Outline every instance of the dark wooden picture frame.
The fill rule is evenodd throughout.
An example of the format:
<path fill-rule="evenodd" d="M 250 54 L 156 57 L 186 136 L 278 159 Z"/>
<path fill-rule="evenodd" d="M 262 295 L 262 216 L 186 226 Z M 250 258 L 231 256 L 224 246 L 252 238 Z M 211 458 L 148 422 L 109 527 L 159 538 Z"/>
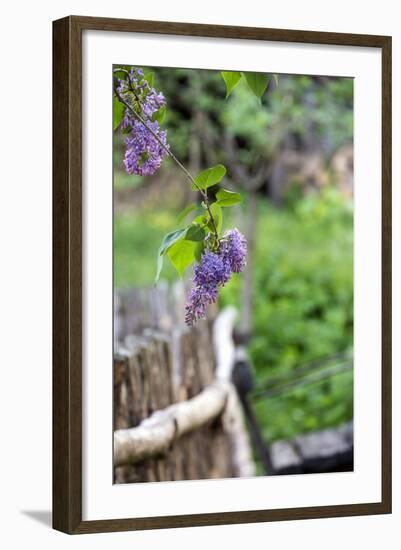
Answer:
<path fill-rule="evenodd" d="M 391 513 L 391 37 L 381 36 L 209 25 L 71 16 L 53 22 L 53 528 L 71 534 L 258 522 Z M 82 47 L 81 43 L 82 31 L 86 29 L 188 36 L 211 37 L 380 48 L 382 57 L 382 366 L 382 501 L 370 503 L 216 513 L 87 521 L 82 521 L 82 260 L 82 243 L 81 132 L 82 118 L 81 89 Z"/>

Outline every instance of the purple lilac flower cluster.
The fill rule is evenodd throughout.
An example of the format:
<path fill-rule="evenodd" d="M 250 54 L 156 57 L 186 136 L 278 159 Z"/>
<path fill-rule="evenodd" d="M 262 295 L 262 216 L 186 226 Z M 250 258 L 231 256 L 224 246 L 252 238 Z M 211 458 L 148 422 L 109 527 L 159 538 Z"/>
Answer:
<path fill-rule="evenodd" d="M 132 129 L 129 135 L 126 139 L 126 150 L 124 160 L 125 167 L 128 174 L 135 174 L 143 176 L 154 174 L 159 168 L 164 157 L 168 153 L 162 146 L 142 123 L 135 120 L 131 124 Z M 147 124 L 158 136 L 164 145 L 167 146 L 166 131 L 160 131 L 158 121 L 152 122 L 148 121 Z"/>
<path fill-rule="evenodd" d="M 117 90 L 138 114 L 145 120 L 147 125 L 158 137 L 159 142 L 151 133 L 135 116 L 127 107 L 121 125 L 122 130 L 129 133 L 126 139 L 126 149 L 124 162 L 127 173 L 145 176 L 154 174 L 160 166 L 163 159 L 167 154 L 165 146 L 168 150 L 167 132 L 160 129 L 159 122 L 151 120 L 152 116 L 159 108 L 164 106 L 166 102 L 163 94 L 158 92 L 147 84 L 142 69 L 132 69 L 129 77 L 130 85 L 125 80 L 121 80 Z"/>
<path fill-rule="evenodd" d="M 219 288 L 225 285 L 231 277 L 232 273 L 238 273 L 244 270 L 246 262 L 247 243 L 245 238 L 236 228 L 226 232 L 221 240 L 218 252 L 213 252 L 207 249 L 202 255 L 200 263 L 195 266 L 194 271 L 194 287 L 190 290 L 186 307 L 185 321 L 187 325 L 191 325 L 199 319 L 205 317 L 207 306 L 212 303 L 216 302 Z"/>
<path fill-rule="evenodd" d="M 221 242 L 220 249 L 222 255 L 228 263 L 232 272 L 237 273 L 242 272 L 246 264 L 247 242 L 243 234 L 236 229 L 234 229 L 226 232 Z"/>

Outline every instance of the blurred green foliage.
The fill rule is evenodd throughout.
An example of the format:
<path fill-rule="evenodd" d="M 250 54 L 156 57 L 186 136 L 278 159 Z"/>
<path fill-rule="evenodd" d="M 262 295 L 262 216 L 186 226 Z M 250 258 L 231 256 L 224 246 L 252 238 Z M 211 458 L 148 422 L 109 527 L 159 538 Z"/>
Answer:
<path fill-rule="evenodd" d="M 157 252 L 165 234 L 174 228 L 175 220 L 175 212 L 166 210 L 142 211 L 122 213 L 114 217 L 114 284 L 115 288 L 132 287 L 148 287 L 152 285 L 156 274 L 156 264 Z M 170 282 L 177 279 L 177 274 L 171 263 L 166 261 L 164 265 L 162 278 Z"/>
<path fill-rule="evenodd" d="M 327 188 L 322 194 L 307 197 L 296 202 L 292 207 L 278 210 L 261 201 L 259 205 L 256 246 L 254 265 L 253 305 L 254 327 L 249 349 L 257 383 L 278 375 L 295 374 L 297 368 L 313 361 L 352 348 L 353 334 L 353 222 L 352 207 L 334 188 Z M 259 402 L 256 409 L 268 441 L 290 437 L 300 432 L 331 426 L 353 418 L 353 396 L 352 373 L 344 373 L 322 383 L 298 388 L 285 395 Z M 238 277 L 221 292 L 221 304 L 238 303 L 243 278 Z"/>
<path fill-rule="evenodd" d="M 262 109 L 254 96 L 250 94 L 245 83 L 241 81 L 234 91 L 220 117 L 222 124 L 244 143 L 238 150 L 240 161 L 250 166 L 262 157 L 270 158 L 285 140 L 291 140 L 292 145 L 296 146 L 303 142 L 309 148 L 318 146 L 324 154 L 329 154 L 345 142 L 352 140 L 353 122 L 353 81 L 349 79 L 329 80 L 323 84 L 308 76 L 294 76 L 282 75 L 277 86 L 271 81 L 270 86 L 274 88 L 264 94 Z"/>
<path fill-rule="evenodd" d="M 353 348 L 353 205 L 337 191 L 332 183 L 318 192 L 304 197 L 301 186 L 293 185 L 282 208 L 273 207 L 263 190 L 259 192 L 253 290 L 253 336 L 248 348 L 258 384 L 274 376 L 296 373 L 296 369 L 316 359 Z M 261 105 L 241 80 L 226 101 L 226 86 L 219 72 L 155 69 L 155 86 L 165 94 L 168 106 L 165 125 L 172 149 L 184 163 L 189 163 L 192 126 L 200 110 L 205 116 L 201 145 L 201 168 L 208 168 L 204 148 L 212 146 L 215 162 L 226 164 L 221 139 L 224 131 L 235 135 L 237 160 L 251 168 L 263 158 L 270 160 L 283 144 L 299 151 L 317 148 L 326 159 L 340 146 L 352 140 L 353 111 L 353 80 L 280 75 L 279 86 L 271 79 Z M 256 402 L 256 409 L 267 441 L 291 437 L 302 432 L 332 426 L 353 418 L 353 384 L 352 371 L 310 386 L 300 386 L 287 394 Z M 164 234 L 176 228 L 178 209 L 167 209 L 160 200 L 154 209 L 133 208 L 116 213 L 114 225 L 114 283 L 116 287 L 151 286 L 156 270 L 156 255 Z M 123 144 L 121 138 L 115 137 L 115 191 L 147 185 L 147 179 L 125 175 L 122 165 Z M 221 304 L 239 304 L 243 275 L 235 276 L 221 292 Z M 225 217 L 225 228 L 236 226 L 242 231 L 247 200 Z M 175 282 L 177 274 L 169 262 L 165 262 L 162 278 Z M 170 170 L 171 164 L 166 160 L 162 169 Z"/>

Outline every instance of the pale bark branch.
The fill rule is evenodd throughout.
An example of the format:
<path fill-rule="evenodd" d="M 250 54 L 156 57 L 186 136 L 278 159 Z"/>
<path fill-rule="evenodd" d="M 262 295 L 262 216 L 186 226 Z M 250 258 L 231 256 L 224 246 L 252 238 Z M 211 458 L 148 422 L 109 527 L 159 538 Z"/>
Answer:
<path fill-rule="evenodd" d="M 114 466 L 120 466 L 126 464 L 133 464 L 154 456 L 167 452 L 176 439 L 208 424 L 220 416 L 226 404 L 229 385 L 223 381 L 215 381 L 196 396 L 186 401 L 174 404 L 162 410 L 157 411 L 135 428 L 116 430 L 114 434 Z"/>

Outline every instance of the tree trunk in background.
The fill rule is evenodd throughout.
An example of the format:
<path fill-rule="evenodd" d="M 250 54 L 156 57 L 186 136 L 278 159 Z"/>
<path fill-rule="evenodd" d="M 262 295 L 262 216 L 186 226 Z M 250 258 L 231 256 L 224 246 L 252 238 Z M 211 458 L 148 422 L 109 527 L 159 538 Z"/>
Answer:
<path fill-rule="evenodd" d="M 241 301 L 241 313 L 240 330 L 245 335 L 250 335 L 252 328 L 253 274 L 253 267 L 256 238 L 257 214 L 257 192 L 252 190 L 249 194 L 249 204 L 247 209 L 245 235 L 247 239 L 248 250 L 247 255 L 247 263 L 244 271 Z"/>
<path fill-rule="evenodd" d="M 189 150 L 189 167 L 190 171 L 193 175 L 197 175 L 199 173 L 201 165 L 201 154 L 200 137 L 202 129 L 202 120 L 203 116 L 201 110 L 197 110 L 193 111 L 190 137 Z"/>
<path fill-rule="evenodd" d="M 203 111 L 197 107 L 197 102 L 194 100 L 191 118 L 188 149 L 188 164 L 189 172 L 195 177 L 201 170 L 202 153 L 201 148 L 201 141 L 203 122 Z M 195 98 L 200 97 L 202 90 L 202 85 L 200 77 L 194 77 L 191 81 L 191 95 Z M 185 186 L 185 194 L 183 208 L 195 199 L 197 192 L 193 192 L 190 185 L 186 181 Z"/>

